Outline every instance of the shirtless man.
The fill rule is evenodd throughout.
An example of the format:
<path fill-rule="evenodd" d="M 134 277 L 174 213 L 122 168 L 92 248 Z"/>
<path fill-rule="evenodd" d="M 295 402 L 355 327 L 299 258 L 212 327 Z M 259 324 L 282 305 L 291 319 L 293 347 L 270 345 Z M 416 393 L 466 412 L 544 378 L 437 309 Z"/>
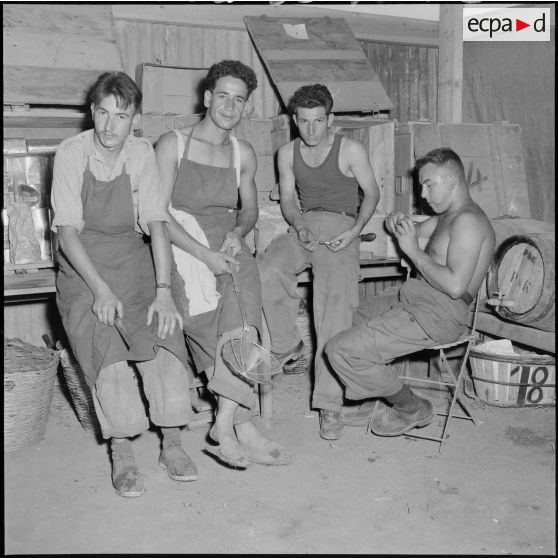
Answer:
<path fill-rule="evenodd" d="M 389 300 L 384 297 L 376 297 L 362 302 L 358 312 L 365 321 L 335 336 L 326 346 L 326 354 L 346 388 L 345 394 L 348 399 L 361 400 L 384 398 L 389 406 L 380 401 L 376 403 L 371 428 L 374 433 L 385 436 L 402 435 L 415 427 L 428 425 L 436 417 L 432 402 L 417 396 L 397 379 L 396 368 L 390 364 L 395 359 L 433 345 L 455 340 L 466 328 L 470 305 L 481 285 L 493 256 L 495 236 L 488 217 L 470 196 L 461 158 L 449 148 L 440 148 L 430 152 L 417 162 L 422 195 L 436 215 L 419 224 L 399 211 L 391 212 L 386 219 L 386 228 L 396 239 L 401 250 L 417 272 L 417 278 L 409 278 L 399 290 L 398 295 Z M 369 416 L 373 406 L 367 401 Z"/>

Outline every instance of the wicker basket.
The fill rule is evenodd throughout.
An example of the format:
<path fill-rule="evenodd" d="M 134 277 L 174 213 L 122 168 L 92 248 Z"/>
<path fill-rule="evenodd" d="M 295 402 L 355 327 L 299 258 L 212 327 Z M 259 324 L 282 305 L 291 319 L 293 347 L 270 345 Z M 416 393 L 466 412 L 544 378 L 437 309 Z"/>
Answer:
<path fill-rule="evenodd" d="M 554 406 L 556 402 L 555 379 L 555 359 L 548 355 L 538 355 L 531 353 L 513 355 L 489 353 L 473 348 L 470 353 L 470 362 L 473 382 L 476 394 L 481 401 L 493 406 L 506 407 Z"/>
<path fill-rule="evenodd" d="M 4 451 L 9 452 L 18 450 L 32 445 L 44 438 L 51 406 L 59 358 L 58 352 L 47 348 L 37 347 L 25 342 L 18 338 L 4 339 Z"/>
<path fill-rule="evenodd" d="M 100 429 L 94 406 L 91 390 L 86 382 L 85 375 L 82 369 L 72 353 L 67 348 L 61 348 L 60 353 L 60 360 L 63 374 L 76 414 L 81 425 L 84 429 L 98 432 Z"/>
<path fill-rule="evenodd" d="M 296 321 L 296 325 L 304 345 L 302 357 L 284 365 L 283 369 L 286 374 L 301 374 L 308 373 L 312 371 L 316 343 L 313 328 L 311 301 L 307 298 L 302 298 L 300 301 L 299 309 Z"/>

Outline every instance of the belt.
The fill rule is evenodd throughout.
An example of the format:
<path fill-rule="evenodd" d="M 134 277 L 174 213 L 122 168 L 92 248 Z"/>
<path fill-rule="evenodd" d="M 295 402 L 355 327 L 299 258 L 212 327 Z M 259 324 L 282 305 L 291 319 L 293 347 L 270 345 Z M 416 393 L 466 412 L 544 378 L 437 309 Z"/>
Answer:
<path fill-rule="evenodd" d="M 329 212 L 341 214 L 348 216 L 352 218 L 356 218 L 358 214 L 354 213 L 350 213 L 345 211 L 338 211 L 334 210 L 326 209 L 322 207 L 316 207 L 318 208 L 313 208 L 305 210 L 302 213 L 304 214 L 310 212 Z"/>

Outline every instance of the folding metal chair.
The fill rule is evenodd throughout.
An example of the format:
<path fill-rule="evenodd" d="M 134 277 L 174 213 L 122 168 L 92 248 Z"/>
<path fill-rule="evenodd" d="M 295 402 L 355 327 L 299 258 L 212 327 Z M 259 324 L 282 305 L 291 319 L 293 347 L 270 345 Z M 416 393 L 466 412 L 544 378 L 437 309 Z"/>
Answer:
<path fill-rule="evenodd" d="M 462 393 L 464 380 L 471 347 L 479 337 L 476 331 L 476 326 L 479 301 L 479 294 L 475 298 L 472 324 L 468 333 L 461 336 L 453 342 L 434 345 L 423 350 L 437 351 L 441 379 L 437 380 L 409 376 L 408 360 L 403 362 L 403 373 L 398 377 L 406 383 L 419 382 L 437 386 L 448 391 L 451 395 L 447 412 L 437 412 L 437 415 L 446 417 L 443 426 L 441 435 L 437 436 L 415 433 L 416 429 L 404 435 L 416 438 L 440 442 L 439 451 L 441 452 L 444 443 L 448 437 L 450 418 L 458 418 L 472 421 L 476 425 L 478 424 L 463 400 Z M 448 360 L 446 350 L 462 345 L 466 346 L 457 371 L 453 369 Z M 466 414 L 454 414 L 454 409 L 457 402 Z"/>

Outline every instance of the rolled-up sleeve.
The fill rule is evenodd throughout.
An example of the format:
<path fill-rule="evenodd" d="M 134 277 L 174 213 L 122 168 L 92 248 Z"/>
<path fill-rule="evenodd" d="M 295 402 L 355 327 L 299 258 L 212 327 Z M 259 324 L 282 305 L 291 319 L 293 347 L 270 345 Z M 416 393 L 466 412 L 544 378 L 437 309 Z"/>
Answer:
<path fill-rule="evenodd" d="M 83 154 L 79 144 L 63 142 L 58 148 L 54 160 L 53 176 L 51 194 L 51 202 L 53 213 L 51 228 L 56 233 L 59 226 L 72 226 L 80 233 L 84 226 L 81 193 L 83 177 Z"/>
<path fill-rule="evenodd" d="M 170 219 L 162 193 L 161 188 L 157 165 L 153 148 L 149 144 L 147 152 L 141 159 L 142 163 L 138 177 L 138 223 L 144 233 L 149 235 L 148 224 L 153 221 L 159 221 L 168 223 Z"/>

